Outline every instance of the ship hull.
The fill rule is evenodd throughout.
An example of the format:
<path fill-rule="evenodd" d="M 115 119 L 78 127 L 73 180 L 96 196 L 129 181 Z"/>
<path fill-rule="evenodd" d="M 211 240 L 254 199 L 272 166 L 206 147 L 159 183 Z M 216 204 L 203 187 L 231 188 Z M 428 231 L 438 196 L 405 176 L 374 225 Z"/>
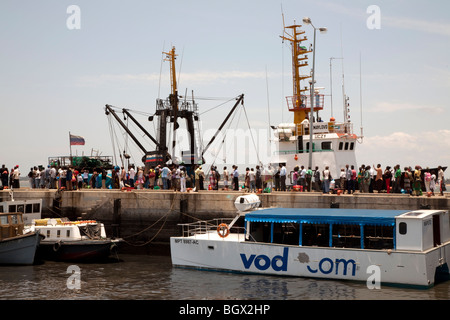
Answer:
<path fill-rule="evenodd" d="M 41 239 L 39 232 L 34 232 L 27 234 L 5 239 L 0 242 L 0 265 L 30 265 L 34 263 L 35 255 L 39 244 Z"/>

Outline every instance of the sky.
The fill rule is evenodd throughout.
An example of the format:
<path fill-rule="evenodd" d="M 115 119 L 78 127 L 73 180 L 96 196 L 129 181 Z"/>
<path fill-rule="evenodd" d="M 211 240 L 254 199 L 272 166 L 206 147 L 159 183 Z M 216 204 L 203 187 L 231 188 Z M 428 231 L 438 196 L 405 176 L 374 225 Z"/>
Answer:
<path fill-rule="evenodd" d="M 212 0 L 124 1 L 45 0 L 37 1 L 1 0 L 0 5 L 0 111 L 3 137 L 0 146 L 0 163 L 10 167 L 18 164 L 24 173 L 33 165 L 47 165 L 48 157 L 70 155 L 69 133 L 84 137 L 86 145 L 71 147 L 74 155 L 98 154 L 112 156 L 121 139 L 122 149 L 126 138 L 113 128 L 104 111 L 105 104 L 141 111 L 147 116 L 154 113 L 156 98 L 166 98 L 170 92 L 169 62 L 163 62 L 163 52 L 175 47 L 178 56 L 176 62 L 179 93 L 194 94 L 199 106 L 203 142 L 208 141 L 233 105 L 235 97 L 244 93 L 244 107 L 229 126 L 232 143 L 224 148 L 218 143 L 210 148 L 206 159 L 217 163 L 255 162 L 255 155 L 263 163 L 269 162 L 271 151 L 269 126 L 292 121 L 293 117 L 287 110 L 285 97 L 292 95 L 290 46 L 281 40 L 283 25 L 302 24 L 303 17 L 310 17 L 315 27 L 327 27 L 327 34 L 316 33 L 315 85 L 324 88 L 325 104 L 322 118 L 333 116 L 339 121 L 343 121 L 342 86 L 350 100 L 350 114 L 355 133 L 363 136 L 356 149 L 357 164 L 371 164 L 432 167 L 450 165 L 450 72 L 449 63 L 450 41 L 450 2 L 444 0 L 422 1 L 363 1 L 243 0 L 216 1 Z M 313 42 L 313 27 L 304 25 L 309 44 Z M 139 165 L 141 155 L 138 150 L 133 151 L 133 160 Z M 144 124 L 154 131 L 154 126 L 144 118 Z"/>

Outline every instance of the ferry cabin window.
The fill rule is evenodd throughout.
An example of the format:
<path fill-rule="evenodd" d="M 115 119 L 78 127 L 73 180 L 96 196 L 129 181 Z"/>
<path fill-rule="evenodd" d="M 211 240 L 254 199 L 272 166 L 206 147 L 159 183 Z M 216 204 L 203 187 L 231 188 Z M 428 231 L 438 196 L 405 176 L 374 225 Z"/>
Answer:
<path fill-rule="evenodd" d="M 59 238 L 61 234 L 61 230 L 57 230 L 57 237 Z"/>
<path fill-rule="evenodd" d="M 360 230 L 361 230 L 359 225 L 348 225 L 334 224 L 332 228 L 332 247 L 353 248 L 361 248 L 360 234 Z"/>
<path fill-rule="evenodd" d="M 5 212 L 3 211 L 3 207 L 4 206 L 0 205 L 0 213 L 1 213 Z"/>
<path fill-rule="evenodd" d="M 407 224 L 404 222 L 400 222 L 399 225 L 399 232 L 401 235 L 405 235 L 407 232 Z"/>
<path fill-rule="evenodd" d="M 394 246 L 393 241 L 393 236 L 394 226 L 364 226 L 364 249 L 393 249 Z"/>
<path fill-rule="evenodd" d="M 329 224 L 310 224 L 304 223 L 303 226 L 302 242 L 302 246 L 310 246 L 329 247 Z"/>
<path fill-rule="evenodd" d="M 299 245 L 299 224 L 297 223 L 276 223 L 274 224 L 273 235 L 273 243 L 281 244 L 294 245 Z"/>
<path fill-rule="evenodd" d="M 46 237 L 49 238 L 50 237 L 50 233 L 51 233 L 49 229 L 48 228 Z"/>
<path fill-rule="evenodd" d="M 32 204 L 26 204 L 25 209 L 25 213 L 32 213 Z"/>
<path fill-rule="evenodd" d="M 70 236 L 70 229 L 66 230 L 66 237 L 69 238 Z"/>
<path fill-rule="evenodd" d="M 15 205 L 9 205 L 8 208 L 8 212 L 18 212 L 16 210 L 17 206 Z"/>
<path fill-rule="evenodd" d="M 250 240 L 258 242 L 265 242 L 270 243 L 271 239 L 271 224 L 266 222 L 253 222 L 252 224 L 251 222 L 250 236 Z"/>

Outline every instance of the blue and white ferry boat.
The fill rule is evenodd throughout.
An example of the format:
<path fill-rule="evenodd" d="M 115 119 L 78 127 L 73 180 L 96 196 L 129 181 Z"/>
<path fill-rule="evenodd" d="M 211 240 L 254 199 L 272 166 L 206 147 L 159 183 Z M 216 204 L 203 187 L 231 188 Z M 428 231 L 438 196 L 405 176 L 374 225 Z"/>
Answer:
<path fill-rule="evenodd" d="M 448 263 L 450 258 L 450 225 L 449 212 L 444 210 L 421 210 L 417 211 L 399 210 L 319 209 L 290 208 L 269 208 L 246 212 L 239 212 L 236 218 L 228 224 L 218 220 L 214 223 L 204 221 L 191 224 L 183 224 L 183 236 L 171 237 L 170 241 L 172 262 L 174 266 L 234 272 L 360 281 L 377 283 L 427 287 L 433 286 L 440 275 L 448 277 L 449 273 Z M 242 227 L 236 227 L 240 218 L 244 219 Z"/>

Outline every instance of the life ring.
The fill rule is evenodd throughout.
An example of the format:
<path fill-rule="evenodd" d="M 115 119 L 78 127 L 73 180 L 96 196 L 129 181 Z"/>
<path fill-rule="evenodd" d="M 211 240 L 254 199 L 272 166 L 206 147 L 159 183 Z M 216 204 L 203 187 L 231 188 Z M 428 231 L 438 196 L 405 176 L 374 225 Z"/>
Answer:
<path fill-rule="evenodd" d="M 227 237 L 228 236 L 230 232 L 228 227 L 227 224 L 223 223 L 221 223 L 217 228 L 218 235 L 223 238 Z"/>
<path fill-rule="evenodd" d="M 61 245 L 61 241 L 58 241 L 54 243 L 53 247 L 53 251 L 56 252 L 60 249 Z"/>

